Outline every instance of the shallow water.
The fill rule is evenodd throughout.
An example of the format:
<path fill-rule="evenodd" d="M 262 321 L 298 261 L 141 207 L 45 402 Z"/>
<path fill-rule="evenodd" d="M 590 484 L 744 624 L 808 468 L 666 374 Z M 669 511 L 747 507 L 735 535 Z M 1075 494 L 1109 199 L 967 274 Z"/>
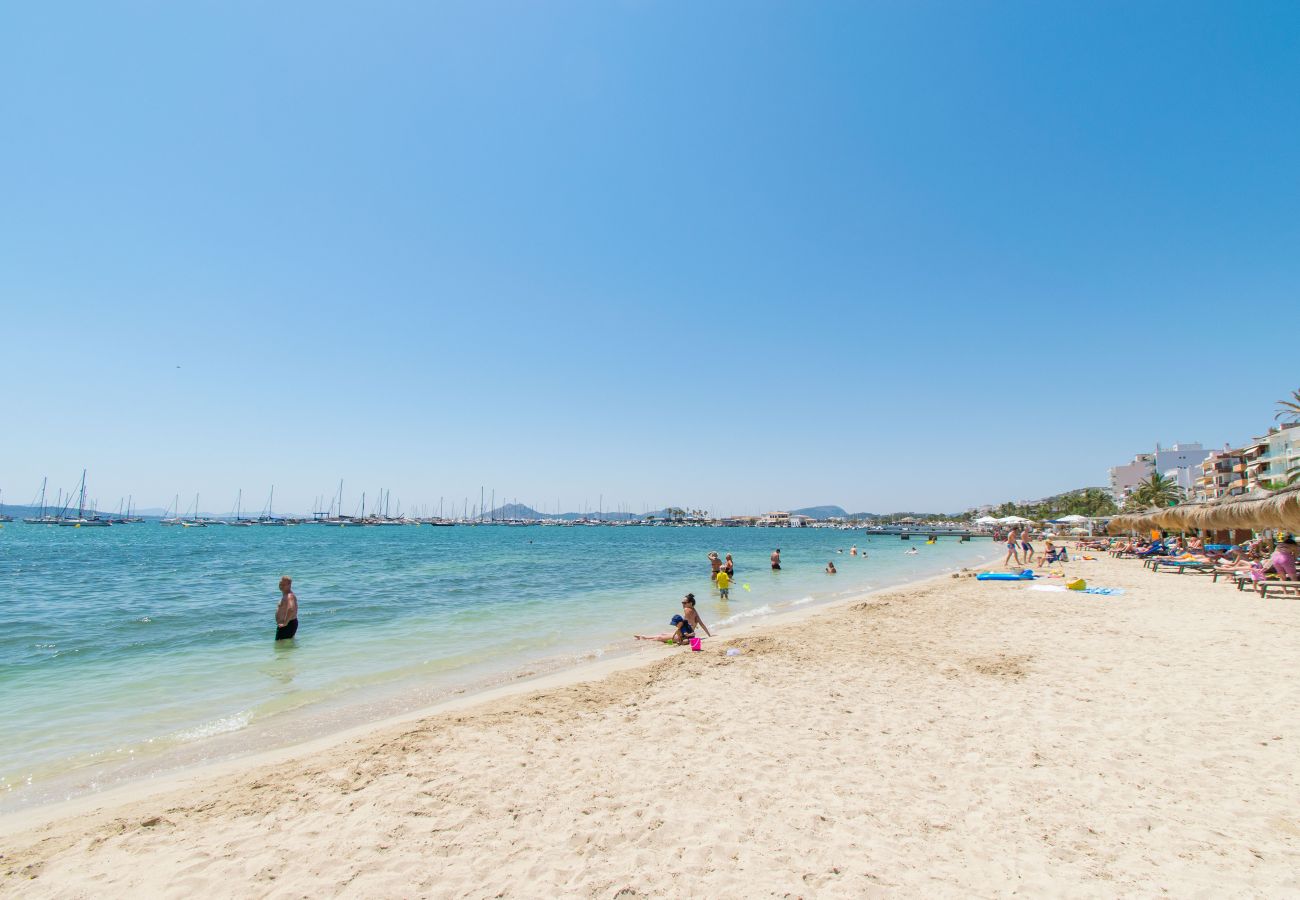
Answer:
<path fill-rule="evenodd" d="M 921 578 L 990 558 L 991 544 L 944 538 L 938 544 L 824 529 L 586 527 L 168 528 L 148 523 L 96 530 L 11 524 L 0 530 L 0 806 L 10 809 L 108 787 L 168 769 L 314 736 L 425 705 L 452 694 L 626 649 L 631 632 L 663 632 L 687 590 L 696 593 L 703 620 L 716 630 L 788 608 Z M 278 577 L 290 573 L 300 602 L 300 629 L 294 642 L 273 642 Z M 729 604 L 711 586 L 706 553 L 734 553 L 737 570 Z M 784 570 L 772 573 L 766 557 L 779 544 Z M 833 578 L 822 571 L 832 558 L 841 572 Z M 865 559 L 848 555 L 852 544 L 868 551 Z"/>

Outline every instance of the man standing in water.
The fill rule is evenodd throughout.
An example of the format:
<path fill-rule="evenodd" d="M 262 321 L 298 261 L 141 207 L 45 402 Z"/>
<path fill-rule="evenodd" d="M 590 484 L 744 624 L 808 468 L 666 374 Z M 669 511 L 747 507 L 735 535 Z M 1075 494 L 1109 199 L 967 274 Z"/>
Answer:
<path fill-rule="evenodd" d="M 781 570 L 780 548 L 776 548 L 770 556 L 772 570 Z"/>
<path fill-rule="evenodd" d="M 292 581 L 290 577 L 284 576 L 280 579 L 279 588 L 283 594 L 277 608 L 275 618 L 277 627 L 275 637 L 276 641 L 291 639 L 295 636 L 298 626 L 298 603 L 296 595 L 292 592 Z"/>

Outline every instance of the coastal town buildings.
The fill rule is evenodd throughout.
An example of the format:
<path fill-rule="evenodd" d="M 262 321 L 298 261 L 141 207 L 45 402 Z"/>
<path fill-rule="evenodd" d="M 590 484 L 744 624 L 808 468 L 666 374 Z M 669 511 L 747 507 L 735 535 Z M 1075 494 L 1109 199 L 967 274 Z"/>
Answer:
<path fill-rule="evenodd" d="M 1132 462 L 1118 466 L 1112 467 L 1109 471 L 1109 481 L 1111 493 L 1118 503 L 1123 501 L 1138 485 L 1142 481 L 1149 477 L 1154 470 L 1154 457 L 1150 454 L 1138 454 L 1133 458 Z"/>
<path fill-rule="evenodd" d="M 1199 443 L 1176 443 L 1167 449 L 1157 443 L 1154 453 L 1142 453 L 1135 455 L 1131 462 L 1110 469 L 1110 490 L 1117 502 L 1123 502 L 1140 483 L 1156 473 L 1164 475 L 1172 480 L 1188 494 L 1194 493 L 1200 473 L 1200 465 L 1211 453 Z"/>
<path fill-rule="evenodd" d="M 1248 489 L 1275 489 L 1284 485 L 1287 480 L 1287 473 L 1300 465 L 1300 423 L 1287 423 L 1277 427 L 1270 428 L 1266 434 L 1256 437 L 1244 449 L 1244 474 Z"/>
<path fill-rule="evenodd" d="M 1190 495 L 1191 499 L 1201 502 L 1227 496 L 1234 496 L 1246 493 L 1246 481 L 1244 473 L 1245 461 L 1242 449 L 1233 449 L 1225 445 L 1224 449 L 1213 451 L 1200 463 L 1194 488 Z"/>

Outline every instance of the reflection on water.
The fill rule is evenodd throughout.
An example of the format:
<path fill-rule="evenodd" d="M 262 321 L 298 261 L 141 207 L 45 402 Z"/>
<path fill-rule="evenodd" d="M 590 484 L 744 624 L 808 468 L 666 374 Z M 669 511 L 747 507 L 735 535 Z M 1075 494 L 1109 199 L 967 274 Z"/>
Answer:
<path fill-rule="evenodd" d="M 270 665 L 262 670 L 269 676 L 282 684 L 287 685 L 293 681 L 297 672 L 294 662 L 294 655 L 297 650 L 297 641 L 296 636 L 294 639 L 273 641 L 273 659 Z"/>

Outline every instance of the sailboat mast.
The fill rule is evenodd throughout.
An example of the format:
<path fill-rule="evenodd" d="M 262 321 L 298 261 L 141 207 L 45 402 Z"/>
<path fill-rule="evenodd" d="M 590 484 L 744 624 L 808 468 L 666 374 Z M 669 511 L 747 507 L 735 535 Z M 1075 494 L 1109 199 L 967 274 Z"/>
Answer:
<path fill-rule="evenodd" d="M 83 468 L 79 493 L 79 503 L 78 518 L 84 518 L 85 494 L 85 482 L 86 470 Z"/>

